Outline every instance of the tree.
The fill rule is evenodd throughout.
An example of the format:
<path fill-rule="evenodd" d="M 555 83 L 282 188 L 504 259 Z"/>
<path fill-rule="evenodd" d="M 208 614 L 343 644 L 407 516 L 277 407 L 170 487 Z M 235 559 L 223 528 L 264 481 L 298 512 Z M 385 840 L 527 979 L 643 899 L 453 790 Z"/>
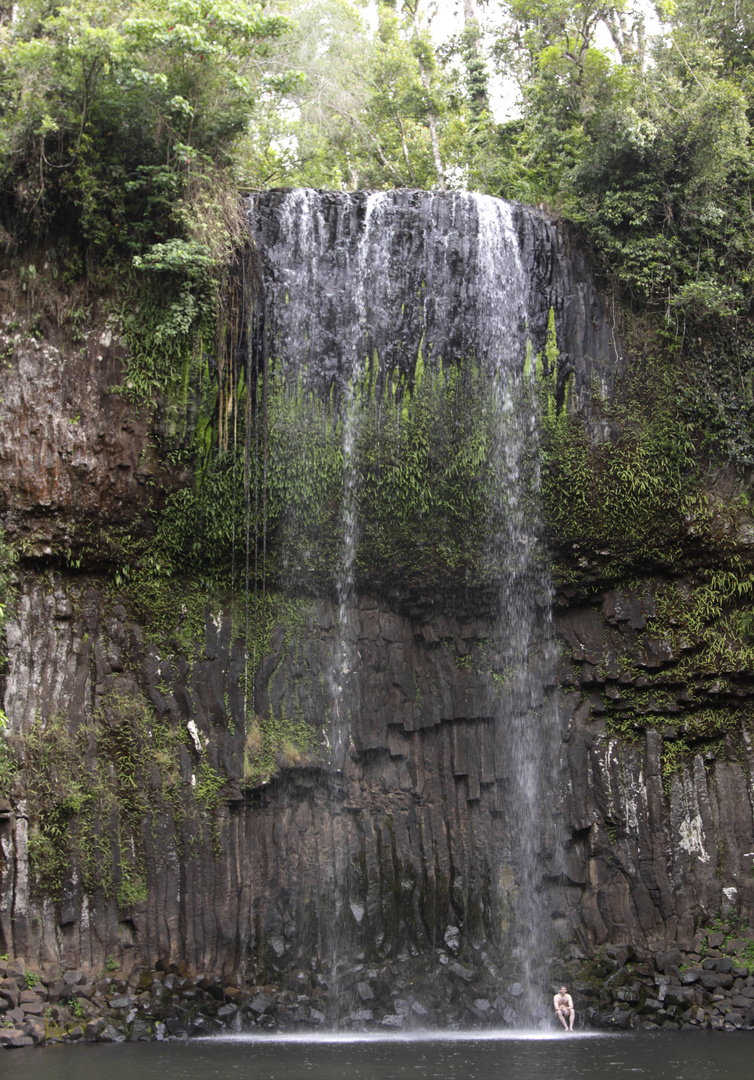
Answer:
<path fill-rule="evenodd" d="M 458 97 L 433 48 L 429 34 L 431 12 L 424 11 L 419 0 L 377 4 L 377 29 L 371 33 L 355 6 L 345 0 L 294 0 L 284 8 L 297 27 L 285 40 L 279 61 L 283 66 L 300 68 L 305 77 L 289 96 L 289 120 L 279 113 L 271 154 L 274 167 L 286 163 L 295 182 L 374 188 L 404 186 L 441 188 L 446 185 L 449 163 L 454 167 L 459 159 L 461 118 L 449 106 Z"/>
<path fill-rule="evenodd" d="M 578 226 L 607 273 L 631 301 L 662 310 L 668 320 L 683 327 L 687 319 L 728 318 L 748 311 L 750 303 L 750 268 L 754 254 L 750 195 L 753 161 L 746 97 L 750 68 L 742 62 L 743 53 L 725 44 L 709 8 L 680 7 L 651 48 L 652 64 L 644 63 L 646 47 L 642 14 L 621 6 L 573 3 L 569 0 L 515 0 L 508 10 L 510 34 L 498 46 L 498 56 L 516 64 L 526 105 L 523 120 L 512 128 L 502 193 L 534 201 L 546 201 Z M 611 33 L 618 55 L 596 47 L 596 31 L 601 24 Z"/>
<path fill-rule="evenodd" d="M 217 170 L 227 166 L 235 141 L 256 111 L 258 98 L 285 90 L 289 82 L 264 64 L 270 44 L 288 28 L 285 18 L 265 14 L 262 5 L 233 0 L 118 0 L 109 6 L 93 0 L 60 6 L 45 0 L 21 0 L 15 20 L 0 31 L 0 198 L 15 238 L 52 231 L 84 242 L 90 257 L 122 259 L 124 251 L 139 251 L 148 242 L 165 238 L 175 226 L 169 208 L 203 169 Z"/>

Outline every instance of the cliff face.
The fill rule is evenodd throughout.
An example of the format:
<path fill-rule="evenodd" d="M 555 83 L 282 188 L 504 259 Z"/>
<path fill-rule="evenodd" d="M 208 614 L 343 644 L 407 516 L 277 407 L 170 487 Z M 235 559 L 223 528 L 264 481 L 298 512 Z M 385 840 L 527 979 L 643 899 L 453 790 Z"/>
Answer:
<path fill-rule="evenodd" d="M 578 916 L 589 944 L 628 940 L 656 953 L 676 941 L 689 948 L 699 927 L 725 909 L 749 923 L 754 900 L 752 872 L 751 693 L 749 670 L 719 671 L 717 678 L 688 641 L 674 641 L 664 628 L 657 628 L 657 603 L 668 583 L 661 578 L 646 578 L 637 590 L 608 590 L 588 606 L 561 607 L 557 620 L 567 660 L 564 675 L 564 731 L 563 767 L 567 785 L 567 814 L 571 836 L 568 877 L 583 887 Z M 719 726 L 685 741 L 699 715 L 715 711 Z"/>
<path fill-rule="evenodd" d="M 124 977 L 156 964 L 271 981 L 311 963 L 327 969 L 406 958 L 431 965 L 438 955 L 481 969 L 495 961 L 512 979 L 528 969 L 515 947 L 520 943 L 521 892 L 534 887 L 523 871 L 511 793 L 519 790 L 510 738 L 513 711 L 524 712 L 556 749 L 557 784 L 541 792 L 542 838 L 531 855 L 554 949 L 589 954 L 604 943 L 627 942 L 647 958 L 675 944 L 692 952 L 697 927 L 727 909 L 743 929 L 754 919 L 751 664 L 746 628 L 734 632 L 730 594 L 705 576 L 716 554 L 689 531 L 685 563 L 674 572 L 648 565 L 623 584 L 604 570 L 605 554 L 581 547 L 579 572 L 554 589 L 553 626 L 559 652 L 523 703 L 505 704 L 507 649 L 499 585 L 488 582 L 448 591 L 426 579 L 404 585 L 358 565 L 349 586 L 347 648 L 344 652 L 343 597 L 331 589 L 281 589 L 249 668 L 249 602 L 240 589 L 181 590 L 167 636 L 143 619 L 144 601 L 113 575 L 123 531 L 147 537 L 154 528 L 147 508 L 187 482 L 183 473 L 159 460 L 156 419 L 111 392 L 121 377 L 121 351 L 110 331 L 94 330 L 78 348 L 61 336 L 37 343 L 23 332 L 24 320 L 1 341 L 10 359 L 2 374 L 0 457 L 6 529 L 21 551 L 16 602 L 6 631 L 5 707 L 20 763 L 0 817 L 0 949 L 38 964 L 95 972 L 114 962 Z M 559 342 L 553 392 L 587 425 L 591 443 L 610 438 L 610 424 L 593 401 L 596 384 L 607 399 L 631 370 L 586 266 L 549 221 L 516 207 L 510 219 L 528 286 L 523 302 L 535 351 L 545 350 L 552 310 Z M 434 232 L 472 236 L 477 204 L 399 192 L 382 209 L 403 214 L 404 240 L 392 233 L 392 261 L 402 267 L 393 293 L 378 296 L 411 380 L 427 329 L 400 296 L 420 294 L 427 254 L 415 251 Z M 292 289 L 279 254 L 291 196 L 271 193 L 252 208 L 262 287 L 256 301 L 257 348 L 266 333 L 279 342 Z M 318 196 L 318 251 L 349 250 L 367 198 Z M 452 295 L 433 290 L 456 333 L 455 352 L 472 354 L 457 252 Z M 359 320 L 315 265 L 319 307 L 328 303 L 357 338 Z M 726 532 L 726 548 L 748 568 L 748 539 L 738 523 Z M 337 700 L 349 702 L 343 759 L 335 760 L 336 710 Z M 332 338 L 325 375 L 345 384 L 342 342 Z M 75 565 L 82 530 L 105 538 L 88 564 Z M 549 633 L 546 618 L 534 645 L 545 655 Z M 393 346 L 384 334 L 370 342 L 386 356 Z M 516 1005 L 516 993 L 500 1000 L 499 1015 Z"/>

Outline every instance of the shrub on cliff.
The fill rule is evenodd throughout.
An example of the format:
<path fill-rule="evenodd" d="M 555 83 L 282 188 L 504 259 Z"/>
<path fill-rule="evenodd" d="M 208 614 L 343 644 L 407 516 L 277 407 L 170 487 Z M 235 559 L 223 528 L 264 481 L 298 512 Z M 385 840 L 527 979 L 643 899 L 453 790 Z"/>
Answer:
<path fill-rule="evenodd" d="M 82 0 L 74 5 L 57 5 L 45 0 L 20 0 L 12 21 L 0 28 L 0 198 L 6 245 L 61 233 L 88 260 L 116 263 L 156 242 L 186 233 L 178 206 L 203 174 L 227 165 L 235 140 L 246 128 L 261 98 L 273 94 L 287 82 L 264 63 L 268 45 L 286 29 L 286 19 L 266 15 L 262 5 L 230 0 L 126 0 L 105 6 L 97 0 Z"/>

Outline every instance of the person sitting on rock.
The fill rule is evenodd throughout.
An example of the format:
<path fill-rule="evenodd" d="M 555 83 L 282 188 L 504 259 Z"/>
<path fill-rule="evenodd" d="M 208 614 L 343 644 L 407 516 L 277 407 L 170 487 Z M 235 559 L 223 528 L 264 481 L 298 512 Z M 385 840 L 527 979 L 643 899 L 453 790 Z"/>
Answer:
<path fill-rule="evenodd" d="M 559 991 L 553 998 L 553 1004 L 557 1015 L 565 1030 L 573 1031 L 575 1016 L 575 1011 L 572 998 L 568 992 L 566 987 L 562 986 Z"/>

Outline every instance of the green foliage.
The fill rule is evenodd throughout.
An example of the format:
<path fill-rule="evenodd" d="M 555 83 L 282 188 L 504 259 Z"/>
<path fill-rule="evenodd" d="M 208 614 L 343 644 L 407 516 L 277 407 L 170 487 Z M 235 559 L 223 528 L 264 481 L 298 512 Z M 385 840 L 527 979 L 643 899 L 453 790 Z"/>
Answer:
<path fill-rule="evenodd" d="M 448 576 L 475 584 L 496 569 L 491 565 L 496 553 L 489 545 L 501 525 L 497 518 L 495 445 L 499 418 L 492 381 L 476 362 L 470 360 L 459 366 L 423 365 L 412 389 L 402 384 L 397 373 L 385 380 L 384 389 L 367 410 L 362 423 L 358 456 L 359 568 L 379 567 L 382 573 L 394 572 L 410 580 Z"/>
<path fill-rule="evenodd" d="M 0 640 L 1 640 L 9 613 L 9 607 L 13 601 L 15 592 L 14 586 L 15 574 L 14 569 L 18 559 L 17 551 L 7 542 L 4 529 L 0 528 Z"/>
<path fill-rule="evenodd" d="M 268 126 L 250 132 L 245 147 L 248 165 L 267 184 L 289 183 L 339 188 L 444 187 L 451 172 L 460 174 L 464 167 L 466 103 L 445 57 L 434 49 L 429 31 L 430 7 L 419 1 L 374 4 L 376 26 L 372 32 L 363 18 L 362 5 L 344 0 L 293 0 L 285 6 L 297 24 L 281 50 L 290 66 L 301 70 L 304 77 L 289 93 L 290 108 L 268 117 Z"/>
<path fill-rule="evenodd" d="M 0 796 L 7 798 L 10 794 L 13 782 L 18 772 L 18 760 L 13 746 L 9 743 L 7 730 L 8 722 L 4 712 L 0 709 Z"/>
<path fill-rule="evenodd" d="M 246 737 L 243 776 L 245 782 L 252 786 L 268 782 L 280 767 L 296 765 L 316 759 L 317 733 L 301 718 L 288 717 L 281 705 L 279 713 L 262 718 L 254 718 L 249 725 Z"/>
<path fill-rule="evenodd" d="M 593 407 L 596 422 L 616 435 L 591 443 L 582 418 L 554 399 L 558 356 L 552 355 L 538 369 L 539 410 L 543 426 L 542 495 L 547 528 L 577 554 L 579 548 L 600 552 L 602 560 L 609 560 L 607 573 L 619 575 L 638 565 L 678 565 L 690 515 L 711 529 L 697 490 L 697 467 L 692 432 L 675 403 L 676 366 L 668 359 L 635 361 L 628 392 L 608 405 L 601 403 L 597 387 Z"/>
<path fill-rule="evenodd" d="M 236 138 L 243 133 L 261 95 L 273 93 L 288 81 L 261 63 L 271 42 L 288 27 L 284 18 L 266 15 L 260 5 L 228 0 L 129 0 L 109 7 L 90 0 L 51 8 L 44 0 L 24 0 L 0 40 L 0 183 L 8 220 L 18 235 L 24 227 L 41 236 L 50 228 L 68 238 L 73 247 L 83 239 L 91 260 L 116 262 L 154 242 L 169 242 L 167 205 L 186 193 L 199 161 L 226 164 Z"/>
<path fill-rule="evenodd" d="M 46 244 L 68 279 L 97 270 L 98 285 L 114 286 L 122 336 L 128 348 L 124 393 L 137 404 L 161 403 L 166 440 L 180 443 L 185 435 L 188 384 L 202 371 L 202 360 L 222 352 L 227 325 L 222 319 L 228 272 L 245 242 L 245 226 L 231 167 L 236 146 L 263 102 L 275 102 L 293 78 L 268 61 L 270 47 L 289 27 L 288 20 L 265 10 L 265 4 L 230 0 L 127 0 L 110 8 L 92 0 L 51 8 L 45 0 L 23 0 L 0 34 L 0 199 L 5 227 L 0 236 L 7 245 Z M 22 288 L 34 291 L 38 272 L 34 264 L 22 268 Z"/>
<path fill-rule="evenodd" d="M 146 882 L 138 870 L 134 872 L 130 866 L 121 867 L 121 879 L 116 892 L 118 903 L 121 908 L 127 909 L 134 905 L 145 902 L 148 898 L 148 890 Z"/>
<path fill-rule="evenodd" d="M 116 898 L 124 909 L 148 898 L 144 861 L 144 832 L 154 814 L 171 811 L 177 822 L 217 806 L 218 777 L 205 762 L 199 762 L 199 789 L 194 798 L 190 782 L 181 776 L 180 757 L 185 735 L 155 713 L 141 697 L 135 694 L 126 680 L 104 695 L 101 708 L 91 720 L 75 726 L 65 715 L 36 720 L 23 740 L 24 766 L 27 789 L 35 794 L 29 805 L 29 857 L 35 888 L 56 900 L 72 864 L 80 866 L 83 891 L 91 895 L 99 891 Z"/>
<path fill-rule="evenodd" d="M 741 679 L 747 677 L 754 664 L 754 649 L 751 636 L 754 571 L 734 552 L 727 553 L 723 566 L 698 572 L 697 581 L 657 583 L 656 578 L 633 583 L 639 595 L 652 596 L 654 614 L 648 615 L 648 629 L 638 636 L 632 656 L 610 656 L 611 645 L 607 643 L 599 678 L 607 683 L 606 667 L 612 666 L 611 689 L 605 697 L 607 731 L 625 741 L 635 741 L 650 727 L 662 733 L 662 777 L 667 792 L 675 775 L 701 753 L 708 764 L 725 754 L 727 739 L 740 748 L 754 727 L 754 712 L 750 703 L 739 701 Z"/>
<path fill-rule="evenodd" d="M 207 810 L 211 810 L 217 807 L 221 801 L 220 792 L 226 781 L 208 762 L 204 761 L 199 763 L 195 793 L 196 800 Z"/>
<path fill-rule="evenodd" d="M 180 429 L 175 417 L 169 434 L 184 435 L 189 384 L 204 375 L 206 367 L 201 353 L 215 347 L 218 311 L 218 282 L 203 260 L 195 263 L 186 261 L 178 268 L 158 267 L 147 264 L 150 270 L 163 270 L 157 278 L 136 281 L 127 292 L 122 321 L 122 333 L 128 352 L 123 392 L 136 403 L 148 403 L 161 397 L 184 422 Z"/>
<path fill-rule="evenodd" d="M 358 525 L 356 572 L 374 578 L 404 577 L 416 582 L 445 575 L 476 585 L 500 570 L 495 540 L 506 506 L 500 505 L 496 458 L 499 418 L 493 381 L 474 360 L 458 366 L 425 365 L 420 356 L 414 380 L 382 371 L 375 357 L 351 388 L 349 405 L 309 391 L 305 371 L 293 382 L 271 364 L 266 393 L 261 384 L 250 430 L 249 496 L 247 505 L 242 435 L 225 450 L 211 453 L 198 468 L 194 485 L 169 496 L 157 519 L 157 533 L 136 573 L 146 608 L 162 609 L 162 581 L 188 572 L 208 581 L 240 580 L 246 557 L 247 508 L 251 576 L 310 590 L 331 586 L 343 543 L 344 425 L 351 424 L 355 437 L 352 466 Z M 239 382 L 237 410 L 243 416 L 245 387 Z"/>
<path fill-rule="evenodd" d="M 703 929 L 706 931 L 700 942 L 699 952 L 702 959 L 706 957 L 710 947 L 709 936 L 713 933 L 722 933 L 724 937 L 723 947 L 724 951 L 730 951 L 730 942 L 735 941 L 744 943 L 737 953 L 736 962 L 740 965 L 754 968 L 754 939 L 744 935 L 749 928 L 747 921 L 733 909 L 729 908 L 723 910 L 711 919 L 706 921 L 706 925 L 700 924 L 697 928 L 697 934 Z"/>
<path fill-rule="evenodd" d="M 754 333 L 749 322 L 739 321 L 727 328 L 709 327 L 704 336 L 688 342 L 687 353 L 694 366 L 694 379 L 681 396 L 682 405 L 702 435 L 702 449 L 714 459 L 731 459 L 741 475 L 746 475 L 754 464 Z"/>
<path fill-rule="evenodd" d="M 680 341 L 715 326 L 728 326 L 749 313 L 751 302 L 751 267 L 754 245 L 750 208 L 750 188 L 754 161 L 748 111 L 751 80 L 751 54 L 732 30 L 726 6 L 703 7 L 695 1 L 665 7 L 666 25 L 648 46 L 641 11 L 625 3 L 573 3 L 568 0 L 511 0 L 506 27 L 498 42 L 498 57 L 509 69 L 517 70 L 525 103 L 524 120 L 511 123 L 503 193 L 534 202 L 547 201 L 575 225 L 613 285 L 627 301 L 655 311 Z M 610 32 L 619 60 L 597 47 L 597 25 Z"/>

